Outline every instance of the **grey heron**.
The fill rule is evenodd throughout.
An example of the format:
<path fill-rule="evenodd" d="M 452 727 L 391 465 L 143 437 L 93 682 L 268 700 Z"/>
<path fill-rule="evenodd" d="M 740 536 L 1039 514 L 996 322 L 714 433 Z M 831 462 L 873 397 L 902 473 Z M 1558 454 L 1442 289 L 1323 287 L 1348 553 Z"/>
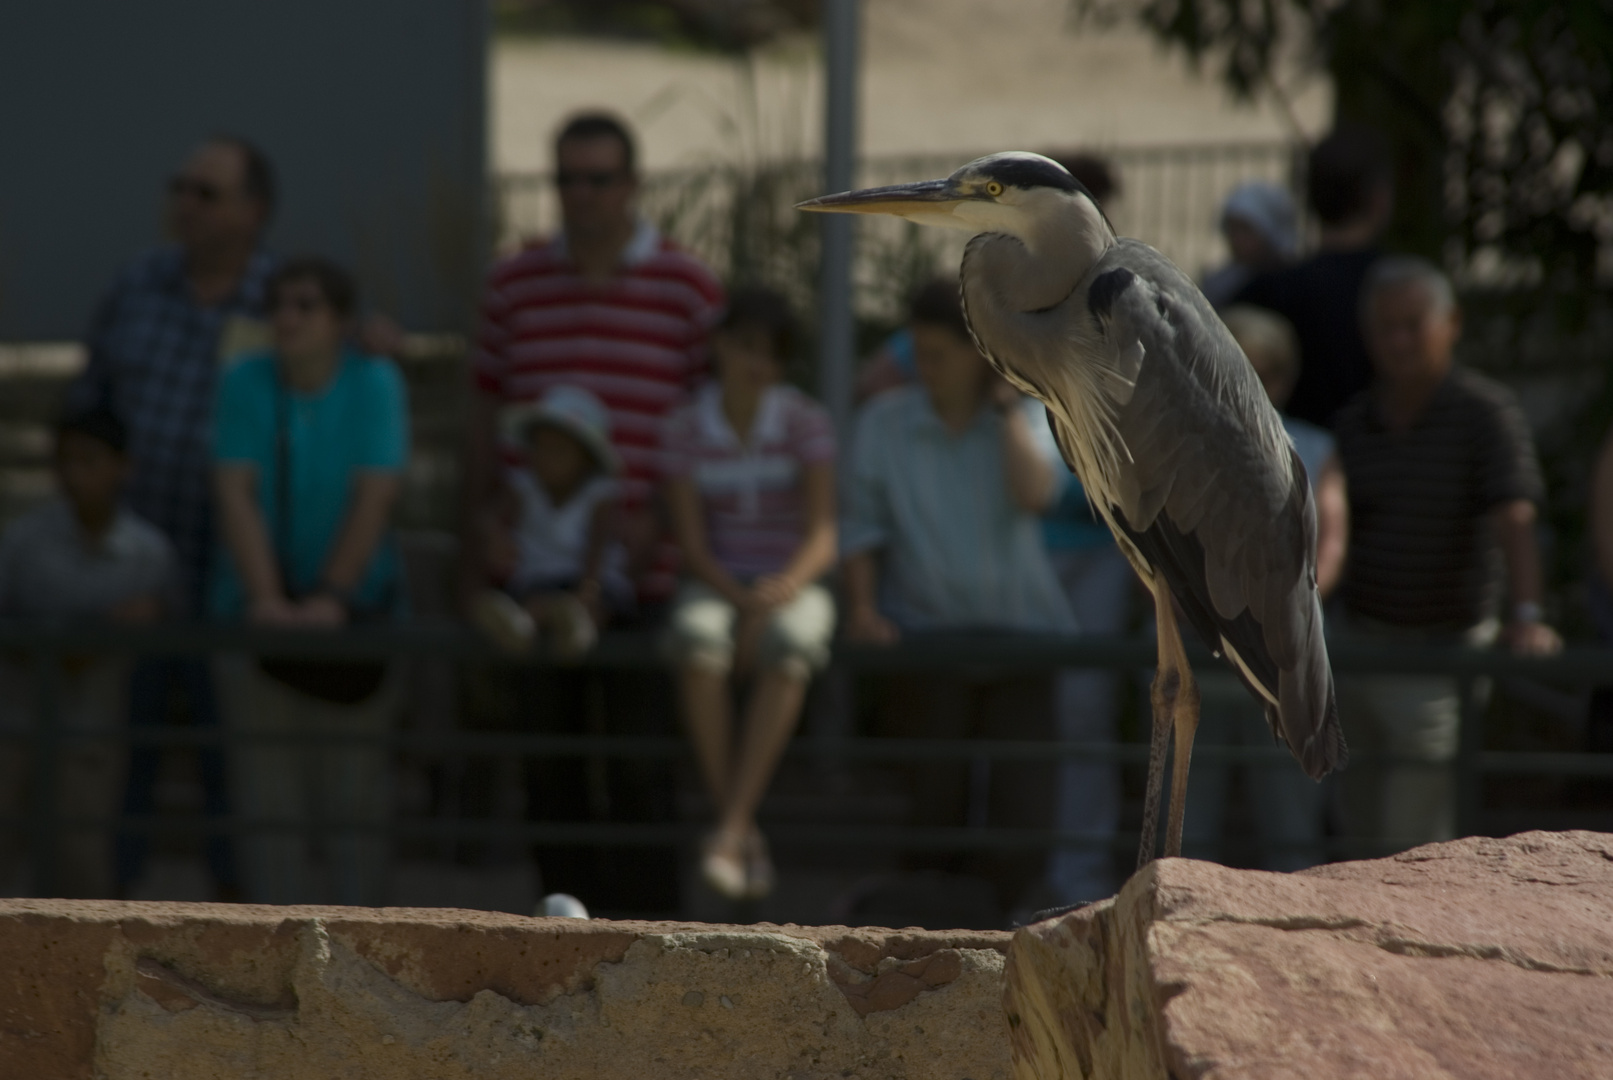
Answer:
<path fill-rule="evenodd" d="M 916 223 L 972 232 L 959 270 L 966 317 L 979 349 L 1009 382 L 1044 402 L 1061 453 L 1154 599 L 1159 663 L 1151 694 L 1153 724 L 1139 866 L 1152 859 L 1168 742 L 1173 733 L 1175 752 L 1165 854 L 1179 856 L 1188 769 L 1200 704 L 1171 597 L 1216 655 L 1225 659 L 1265 709 L 1269 725 L 1314 780 L 1343 765 L 1347 754 L 1340 728 L 1315 581 L 1315 512 L 1304 469 L 1248 361 L 1194 283 L 1157 250 L 1135 239 L 1120 238 L 1087 189 L 1054 161 L 1032 153 L 1010 152 L 981 157 L 942 179 L 823 196 L 798 205 L 808 211 L 892 214 Z"/>

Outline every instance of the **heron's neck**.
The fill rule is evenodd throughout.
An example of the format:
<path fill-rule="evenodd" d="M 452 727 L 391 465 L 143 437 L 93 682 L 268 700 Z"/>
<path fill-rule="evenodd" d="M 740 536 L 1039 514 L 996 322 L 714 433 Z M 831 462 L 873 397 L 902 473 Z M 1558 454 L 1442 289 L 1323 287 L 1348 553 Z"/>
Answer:
<path fill-rule="evenodd" d="M 1048 308 L 1063 301 L 1117 239 L 1104 217 L 1088 199 L 1058 195 L 1058 202 L 1039 208 L 1026 229 L 1011 238 L 1011 242 L 988 245 L 986 253 L 988 278 L 1001 305 L 1024 313 Z"/>

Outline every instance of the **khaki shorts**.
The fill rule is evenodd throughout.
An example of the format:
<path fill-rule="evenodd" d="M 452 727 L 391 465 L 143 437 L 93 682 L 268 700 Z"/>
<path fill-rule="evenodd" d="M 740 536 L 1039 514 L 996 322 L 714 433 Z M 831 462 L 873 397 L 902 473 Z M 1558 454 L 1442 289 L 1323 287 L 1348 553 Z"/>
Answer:
<path fill-rule="evenodd" d="M 833 598 L 823 586 L 814 583 L 803 587 L 792 601 L 772 612 L 758 642 L 757 662 L 762 668 L 790 668 L 804 677 L 826 665 L 836 616 Z M 732 667 L 735 647 L 734 630 L 737 614 L 736 608 L 707 585 L 689 579 L 680 586 L 672 608 L 665 642 L 675 662 L 725 671 Z"/>

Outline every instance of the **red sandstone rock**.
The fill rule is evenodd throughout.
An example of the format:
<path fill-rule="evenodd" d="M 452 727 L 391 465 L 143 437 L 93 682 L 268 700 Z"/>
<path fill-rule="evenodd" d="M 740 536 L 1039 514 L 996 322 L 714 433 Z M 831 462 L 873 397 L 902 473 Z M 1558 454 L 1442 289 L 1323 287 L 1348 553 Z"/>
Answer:
<path fill-rule="evenodd" d="M 1117 898 L 1017 932 L 1007 964 L 1005 994 L 1015 1072 L 1021 1078 L 1083 1077 L 1260 1078 L 1270 1077 L 1485 1078 L 1613 1076 L 1613 835 L 1528 833 L 1503 840 L 1475 838 L 1423 847 L 1383 860 L 1338 864 L 1292 875 L 1239 871 L 1187 860 L 1159 861 L 1132 879 Z"/>

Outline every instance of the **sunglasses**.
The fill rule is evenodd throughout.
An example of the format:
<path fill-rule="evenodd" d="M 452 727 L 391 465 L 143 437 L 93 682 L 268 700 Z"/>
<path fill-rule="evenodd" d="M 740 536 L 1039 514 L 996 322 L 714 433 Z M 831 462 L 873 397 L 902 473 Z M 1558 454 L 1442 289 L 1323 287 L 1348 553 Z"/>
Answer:
<path fill-rule="evenodd" d="M 619 170 L 613 171 L 560 171 L 556 177 L 556 183 L 559 188 L 587 187 L 597 191 L 605 191 L 626 177 L 626 173 Z"/>
<path fill-rule="evenodd" d="M 203 204 L 215 204 L 222 198 L 223 192 L 217 185 L 183 176 L 175 176 L 168 181 L 168 193 L 175 198 L 191 198 Z"/>
<path fill-rule="evenodd" d="M 306 315 L 321 311 L 329 305 L 323 298 L 305 296 L 283 296 L 274 299 L 270 305 L 271 312 L 287 310 Z"/>

